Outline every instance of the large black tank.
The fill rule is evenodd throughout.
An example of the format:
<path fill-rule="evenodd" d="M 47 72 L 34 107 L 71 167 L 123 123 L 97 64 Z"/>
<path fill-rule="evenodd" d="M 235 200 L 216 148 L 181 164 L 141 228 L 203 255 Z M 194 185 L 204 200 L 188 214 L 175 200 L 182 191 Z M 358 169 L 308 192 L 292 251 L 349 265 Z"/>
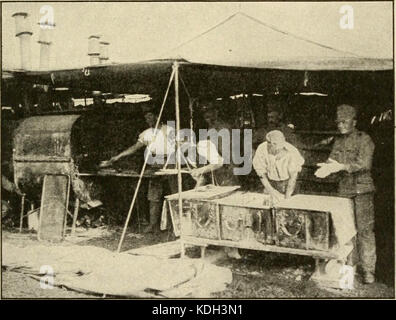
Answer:
<path fill-rule="evenodd" d="M 24 118 L 15 131 L 13 141 L 13 161 L 15 182 L 22 191 L 32 198 L 38 198 L 41 193 L 42 180 L 45 174 L 64 174 L 71 176 L 73 190 L 78 197 L 82 196 L 75 179 L 82 179 L 79 174 L 88 172 L 93 173 L 97 172 L 99 162 L 107 159 L 134 144 L 140 132 L 145 129 L 144 118 L 140 106 L 124 106 L 118 107 L 114 106 L 85 112 L 80 114 L 43 115 Z M 138 172 L 143 162 L 143 157 L 140 153 L 120 161 L 116 165 L 118 171 L 128 170 Z"/>

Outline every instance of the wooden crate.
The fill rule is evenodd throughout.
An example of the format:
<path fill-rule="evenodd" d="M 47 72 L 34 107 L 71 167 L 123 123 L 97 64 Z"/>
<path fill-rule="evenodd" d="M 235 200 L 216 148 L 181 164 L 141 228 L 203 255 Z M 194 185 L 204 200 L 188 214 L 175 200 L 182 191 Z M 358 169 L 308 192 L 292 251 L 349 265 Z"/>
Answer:
<path fill-rule="evenodd" d="M 311 250 L 328 250 L 330 241 L 330 212 L 313 211 L 296 209 L 291 209 L 275 208 L 276 232 L 276 244 L 283 247 Z"/>
<path fill-rule="evenodd" d="M 253 235 L 255 240 L 262 243 L 269 244 L 274 244 L 274 224 L 272 214 L 270 209 L 247 208 L 238 206 L 220 205 L 220 215 L 221 239 L 226 240 L 240 241 L 245 240 L 252 240 L 251 237 Z"/>
<path fill-rule="evenodd" d="M 219 207 L 220 215 L 220 219 L 221 239 L 225 240 L 242 241 L 245 237 L 245 231 L 246 225 L 251 225 L 251 214 L 249 208 L 245 208 L 230 206 L 226 206 L 222 205 Z"/>
<path fill-rule="evenodd" d="M 275 244 L 276 234 L 276 225 L 275 221 L 274 212 L 272 209 L 255 209 L 253 216 L 253 222 L 252 229 L 255 235 L 257 241 L 266 244 L 271 244 L 269 245 Z"/>
<path fill-rule="evenodd" d="M 183 211 L 181 219 L 174 219 L 174 223 L 178 223 L 181 231 L 183 235 L 209 239 L 219 239 L 220 236 L 218 204 L 212 202 L 203 200 L 193 200 L 183 200 Z M 178 217 L 178 201 L 174 200 L 170 200 L 169 202 L 174 217 Z"/>

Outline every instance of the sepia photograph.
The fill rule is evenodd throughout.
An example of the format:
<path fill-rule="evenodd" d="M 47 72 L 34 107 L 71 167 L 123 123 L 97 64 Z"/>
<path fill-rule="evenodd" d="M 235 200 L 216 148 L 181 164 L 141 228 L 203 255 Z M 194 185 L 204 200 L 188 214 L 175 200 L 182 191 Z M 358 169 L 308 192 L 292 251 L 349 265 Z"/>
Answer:
<path fill-rule="evenodd" d="M 38 2 L 8 1 L 1 4 L 1 299 L 148 300 L 155 304 L 146 314 L 186 317 L 246 314 L 246 308 L 239 299 L 257 300 L 268 299 L 395 299 L 394 80 L 394 1 L 310 2 Z M 186 307 L 172 300 L 211 299 Z"/>

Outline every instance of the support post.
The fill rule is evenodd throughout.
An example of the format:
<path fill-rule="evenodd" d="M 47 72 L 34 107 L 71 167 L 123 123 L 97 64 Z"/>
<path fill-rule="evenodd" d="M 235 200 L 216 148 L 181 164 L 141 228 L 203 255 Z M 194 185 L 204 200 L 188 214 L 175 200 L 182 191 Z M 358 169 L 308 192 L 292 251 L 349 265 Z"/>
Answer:
<path fill-rule="evenodd" d="M 175 91 L 175 103 L 176 125 L 176 150 L 177 160 L 176 158 L 177 166 L 178 198 L 178 206 L 180 221 L 182 221 L 182 210 L 183 212 L 182 203 L 182 184 L 181 165 L 181 161 L 180 138 L 180 117 L 179 94 L 179 66 L 178 62 L 174 62 L 173 66 L 173 70 L 175 75 L 174 81 L 175 87 L 174 85 Z M 183 226 L 182 222 L 180 226 L 181 230 L 181 238 L 183 235 Z"/>
<path fill-rule="evenodd" d="M 149 152 L 147 152 L 143 166 L 140 173 L 138 182 L 136 186 L 131 204 L 128 213 L 123 230 L 118 246 L 117 251 L 119 254 L 124 240 L 127 229 L 131 215 L 136 201 L 138 192 L 140 187 L 143 176 L 147 163 L 149 156 Z M 171 74 L 166 92 L 164 98 L 156 123 L 154 131 L 155 132 L 157 131 L 160 121 L 167 97 L 169 92 L 170 87 L 175 75 L 175 70 L 174 68 Z"/>

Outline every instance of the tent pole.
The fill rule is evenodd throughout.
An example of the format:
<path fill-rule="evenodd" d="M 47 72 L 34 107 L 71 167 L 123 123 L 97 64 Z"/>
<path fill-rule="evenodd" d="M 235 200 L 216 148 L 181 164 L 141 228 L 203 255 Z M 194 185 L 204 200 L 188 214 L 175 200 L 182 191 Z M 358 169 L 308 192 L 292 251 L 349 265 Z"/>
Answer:
<path fill-rule="evenodd" d="M 177 152 L 176 151 L 177 158 L 177 169 L 178 189 L 178 206 L 179 216 L 182 220 L 182 184 L 181 165 L 181 161 L 180 138 L 180 117 L 179 94 L 179 65 L 176 60 L 173 65 L 173 69 L 175 74 L 174 82 L 175 86 L 175 102 L 176 124 L 176 140 Z M 182 230 L 182 224 L 181 227 Z"/>
<path fill-rule="evenodd" d="M 125 236 L 129 221 L 135 204 L 137 196 L 143 176 L 147 163 L 149 156 L 149 152 L 147 152 L 143 166 L 140 173 L 138 182 L 135 189 L 133 197 L 127 217 L 125 223 L 121 237 L 118 245 L 117 252 L 117 253 L 121 253 L 120 252 Z M 164 107 L 167 99 L 171 84 L 172 84 L 174 76 L 175 76 L 175 69 L 173 69 L 171 74 L 166 92 L 164 98 L 156 123 L 155 127 L 154 132 L 157 132 L 157 128 L 158 128 Z"/>

